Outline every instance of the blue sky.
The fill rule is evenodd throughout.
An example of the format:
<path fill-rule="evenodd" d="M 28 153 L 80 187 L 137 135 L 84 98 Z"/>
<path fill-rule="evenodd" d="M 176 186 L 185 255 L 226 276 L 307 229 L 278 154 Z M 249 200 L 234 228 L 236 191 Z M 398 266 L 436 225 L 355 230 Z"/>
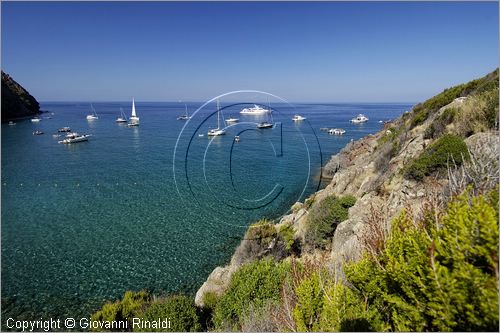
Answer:
<path fill-rule="evenodd" d="M 498 66 L 498 2 L 474 3 L 455 2 L 451 3 L 339 3 L 331 2 L 301 3 L 221 2 L 217 3 L 131 2 L 2 2 L 2 69 L 11 75 L 40 101 L 111 101 L 135 99 L 145 101 L 203 101 L 225 92 L 242 89 L 265 90 L 291 101 L 318 102 L 407 102 L 421 101 L 452 85 L 482 76 Z"/>

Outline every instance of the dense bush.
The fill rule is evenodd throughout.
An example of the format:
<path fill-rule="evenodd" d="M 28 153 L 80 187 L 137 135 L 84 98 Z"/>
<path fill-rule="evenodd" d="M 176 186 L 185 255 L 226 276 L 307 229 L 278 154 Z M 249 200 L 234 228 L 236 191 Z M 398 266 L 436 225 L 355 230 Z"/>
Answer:
<path fill-rule="evenodd" d="M 298 331 L 316 331 L 321 330 L 319 326 L 320 316 L 323 306 L 323 296 L 324 294 L 319 281 L 320 277 L 318 272 L 315 272 L 309 277 L 303 280 L 297 288 L 296 291 L 297 299 L 297 303 L 293 311 L 293 315 Z"/>
<path fill-rule="evenodd" d="M 337 225 L 348 218 L 348 209 L 355 204 L 356 200 L 353 196 L 347 196 L 341 197 L 329 196 L 316 205 L 310 210 L 310 214 L 308 218 L 305 235 L 305 242 L 307 247 L 325 247 L 331 237 L 332 237 Z"/>
<path fill-rule="evenodd" d="M 369 308 L 365 302 L 352 289 L 347 286 L 341 281 L 333 281 L 327 288 L 323 297 L 323 308 L 320 317 L 319 330 L 326 332 L 335 332 L 339 331 L 356 332 L 381 331 L 384 327 L 379 313 L 376 308 Z"/>
<path fill-rule="evenodd" d="M 132 318 L 141 316 L 142 315 L 150 300 L 150 295 L 144 291 L 137 292 L 127 291 L 124 295 L 123 299 L 114 303 L 107 303 L 98 311 L 92 315 L 91 319 L 97 321 L 107 321 L 128 322 L 128 327 L 132 327 Z M 120 325 L 120 327 L 125 327 L 124 325 Z M 112 329 L 112 331 L 116 331 L 116 329 Z"/>
<path fill-rule="evenodd" d="M 201 330 L 201 326 L 199 322 L 199 317 L 193 300 L 188 296 L 171 296 L 165 299 L 158 301 L 152 303 L 145 311 L 142 318 L 149 321 L 154 321 L 160 318 L 161 320 L 166 319 L 170 320 L 171 326 L 169 329 L 164 329 L 160 328 L 156 329 L 152 328 L 144 328 L 143 331 L 165 331 L 184 332 L 199 331 Z"/>
<path fill-rule="evenodd" d="M 292 224 L 287 224 L 280 226 L 280 227 L 278 231 L 278 235 L 281 239 L 283 242 L 287 251 L 291 250 L 295 243 L 294 234 L 295 233 Z"/>
<path fill-rule="evenodd" d="M 417 107 L 414 109 L 414 113 L 410 123 L 410 128 L 413 128 L 425 122 L 427 119 L 429 115 L 429 110 L 426 109 L 422 107 Z"/>
<path fill-rule="evenodd" d="M 450 134 L 446 134 L 439 139 L 420 154 L 405 170 L 405 177 L 409 179 L 421 180 L 426 176 L 443 169 L 447 167 L 448 163 L 455 163 L 460 166 L 464 160 L 469 160 L 469 155 L 467 147 L 464 141 L 458 136 Z"/>
<path fill-rule="evenodd" d="M 439 214 L 427 214 L 423 220 L 414 221 L 404 214 L 394 221 L 392 230 L 381 256 L 377 257 L 366 256 L 359 262 L 345 266 L 346 276 L 359 300 L 378 313 L 381 319 L 373 322 L 383 325 L 375 328 L 381 330 L 404 331 L 498 331 L 498 187 L 487 196 L 473 197 L 467 192 L 453 201 L 441 218 Z"/>
<path fill-rule="evenodd" d="M 270 260 L 262 260 L 247 264 L 242 266 L 232 277 L 227 291 L 221 296 L 216 305 L 213 317 L 215 328 L 225 330 L 240 329 L 245 315 L 251 306 L 255 309 L 259 309 L 270 301 L 279 302 L 281 288 L 289 266 L 286 262 L 276 263 Z"/>

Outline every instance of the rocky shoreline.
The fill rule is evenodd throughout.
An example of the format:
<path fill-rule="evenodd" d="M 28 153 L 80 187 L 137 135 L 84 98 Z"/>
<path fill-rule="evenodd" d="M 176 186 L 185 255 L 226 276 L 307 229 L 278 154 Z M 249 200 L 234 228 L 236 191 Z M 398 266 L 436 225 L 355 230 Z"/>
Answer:
<path fill-rule="evenodd" d="M 343 264 L 360 258 L 371 233 L 375 232 L 388 234 L 392 220 L 404 209 L 417 216 L 430 204 L 436 203 L 437 198 L 448 196 L 448 177 L 426 177 L 422 182 L 404 177 L 405 167 L 419 156 L 433 141 L 427 134 L 428 130 L 447 110 L 460 107 L 466 98 L 461 97 L 440 108 L 419 125 L 410 127 L 406 126 L 409 111 L 385 126 L 380 132 L 350 143 L 330 159 L 323 170 L 324 177 L 331 179 L 330 184 L 312 195 L 302 203 L 298 202 L 292 206 L 293 213 L 282 217 L 274 227 L 277 232 L 287 225 L 293 228 L 294 240 L 303 244 L 309 211 L 329 196 L 353 195 L 358 201 L 349 209 L 349 218 L 337 226 L 327 254 L 326 264 L 338 268 L 341 273 Z M 266 241 L 260 240 L 258 244 L 250 235 L 253 231 L 251 226 L 233 255 L 229 264 L 222 267 L 216 267 L 196 293 L 195 304 L 204 307 L 204 295 L 212 293 L 218 296 L 222 295 L 228 287 L 232 276 L 242 265 L 266 257 L 272 257 L 278 260 L 284 259 L 282 253 L 283 241 L 277 233 Z M 464 140 L 472 157 L 480 164 L 484 161 L 496 160 L 499 152 L 499 141 L 498 132 L 490 131 L 471 135 Z M 373 230 L 369 220 L 374 216 L 385 221 L 385 225 L 377 226 L 378 230 Z M 293 255 L 300 258 L 306 256 L 325 256 L 324 250 L 310 253 L 300 252 Z"/>

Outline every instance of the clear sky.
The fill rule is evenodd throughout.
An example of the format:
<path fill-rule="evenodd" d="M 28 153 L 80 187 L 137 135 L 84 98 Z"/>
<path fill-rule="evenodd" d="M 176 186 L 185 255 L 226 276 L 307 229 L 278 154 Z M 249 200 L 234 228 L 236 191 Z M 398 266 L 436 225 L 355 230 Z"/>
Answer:
<path fill-rule="evenodd" d="M 328 2 L 303 3 L 221 2 L 217 3 L 133 2 L 2 2 L 2 69 L 24 86 L 40 101 L 122 101 L 134 98 L 144 101 L 203 101 L 225 92 L 242 89 L 252 89 L 270 92 L 291 101 L 318 102 L 416 102 L 431 96 L 452 85 L 482 76 L 498 67 L 499 51 L 498 2 L 468 3 L 461 2 L 445 3 L 342 3 Z"/>

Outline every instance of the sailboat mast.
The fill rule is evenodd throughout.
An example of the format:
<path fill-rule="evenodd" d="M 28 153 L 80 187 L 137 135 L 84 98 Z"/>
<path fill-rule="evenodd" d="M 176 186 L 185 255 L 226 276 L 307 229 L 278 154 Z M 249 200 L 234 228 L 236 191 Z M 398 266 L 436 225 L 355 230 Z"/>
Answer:
<path fill-rule="evenodd" d="M 220 129 L 220 111 L 219 100 L 217 100 L 217 107 L 218 121 L 218 125 L 217 129 Z"/>

